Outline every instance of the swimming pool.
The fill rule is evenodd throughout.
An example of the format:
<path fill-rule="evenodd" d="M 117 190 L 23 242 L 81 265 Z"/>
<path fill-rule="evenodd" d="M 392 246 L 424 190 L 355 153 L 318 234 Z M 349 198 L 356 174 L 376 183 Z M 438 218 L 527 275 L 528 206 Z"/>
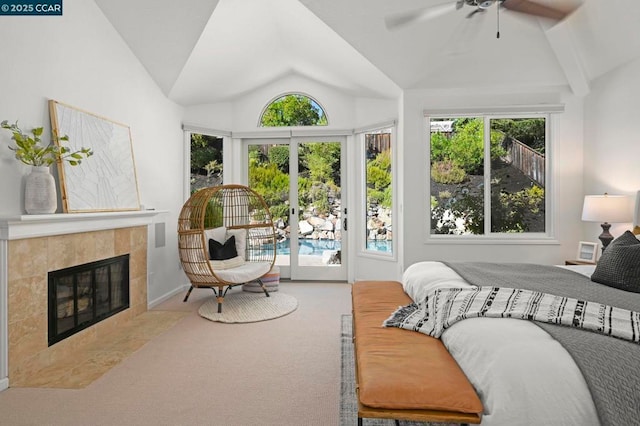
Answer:
<path fill-rule="evenodd" d="M 323 252 L 326 250 L 331 250 L 333 251 L 341 249 L 341 242 L 334 240 L 299 240 L 299 254 L 306 255 L 322 256 Z M 288 239 L 277 243 L 277 255 L 290 255 L 290 240 Z"/>
<path fill-rule="evenodd" d="M 327 250 L 336 251 L 341 249 L 341 242 L 334 240 L 320 240 L 304 239 L 299 241 L 299 254 L 304 255 L 322 256 L 323 252 Z M 367 250 L 370 250 L 382 252 L 392 252 L 392 241 L 367 241 Z M 277 243 L 277 255 L 290 255 L 290 240 L 288 239 Z"/>

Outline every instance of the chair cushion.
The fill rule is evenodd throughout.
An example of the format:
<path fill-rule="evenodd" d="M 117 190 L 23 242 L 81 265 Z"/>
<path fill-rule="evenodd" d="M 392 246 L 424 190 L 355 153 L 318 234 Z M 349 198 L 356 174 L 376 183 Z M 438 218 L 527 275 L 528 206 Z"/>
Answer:
<path fill-rule="evenodd" d="M 225 232 L 227 236 L 234 236 L 235 240 L 237 255 L 241 257 L 246 260 L 246 253 L 247 235 L 247 231 L 244 229 L 229 229 Z"/>
<path fill-rule="evenodd" d="M 214 271 L 221 270 L 229 269 L 238 267 L 244 264 L 245 262 L 243 258 L 238 256 L 232 258 L 224 260 L 210 260 L 210 263 Z"/>
<path fill-rule="evenodd" d="M 271 267 L 271 262 L 246 262 L 240 266 L 219 271 L 214 269 L 216 276 L 227 282 L 240 284 L 255 280 L 261 277 L 270 271 Z"/>

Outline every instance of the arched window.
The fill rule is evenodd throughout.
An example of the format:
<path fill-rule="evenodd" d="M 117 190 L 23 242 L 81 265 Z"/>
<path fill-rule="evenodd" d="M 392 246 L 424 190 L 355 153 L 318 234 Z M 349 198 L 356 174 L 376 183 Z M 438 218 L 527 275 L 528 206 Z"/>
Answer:
<path fill-rule="evenodd" d="M 326 126 L 328 123 L 327 117 L 324 110 L 316 100 L 306 95 L 299 93 L 290 93 L 278 97 L 273 100 L 266 106 L 261 115 L 259 126 L 264 127 L 303 126 Z"/>

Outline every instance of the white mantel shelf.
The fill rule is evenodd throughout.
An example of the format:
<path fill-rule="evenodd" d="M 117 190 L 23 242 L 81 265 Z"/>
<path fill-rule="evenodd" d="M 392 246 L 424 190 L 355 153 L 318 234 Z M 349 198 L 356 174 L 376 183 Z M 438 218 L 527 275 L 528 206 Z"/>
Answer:
<path fill-rule="evenodd" d="M 67 213 L 36 215 L 23 215 L 8 217 L 0 217 L 0 240 L 13 240 L 58 235 L 140 226 L 151 224 L 154 216 L 167 212 L 165 211 L 151 210 L 141 210 L 137 211 L 102 212 L 84 213 Z"/>

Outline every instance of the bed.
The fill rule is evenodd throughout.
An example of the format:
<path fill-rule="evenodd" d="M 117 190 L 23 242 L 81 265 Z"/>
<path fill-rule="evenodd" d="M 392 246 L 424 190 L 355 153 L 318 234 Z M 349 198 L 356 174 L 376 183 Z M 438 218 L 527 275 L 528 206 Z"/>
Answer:
<path fill-rule="evenodd" d="M 494 318 L 478 317 L 456 322 L 445 330 L 440 337 L 445 346 L 458 363 L 477 392 L 484 406 L 482 425 L 490 426 L 521 425 L 640 425 L 640 346 L 636 343 L 576 328 L 510 318 Z M 402 284 L 405 291 L 414 301 L 420 301 L 437 289 L 470 288 L 476 286 L 517 287 L 596 302 L 632 311 L 640 311 L 640 289 L 621 289 L 593 282 L 590 277 L 597 271 L 595 265 L 556 266 L 495 263 L 447 263 L 430 261 L 413 264 L 404 273 Z M 632 271 L 639 274 L 640 262 L 636 261 Z M 629 233 L 637 244 L 636 252 L 640 251 L 640 242 Z"/>

